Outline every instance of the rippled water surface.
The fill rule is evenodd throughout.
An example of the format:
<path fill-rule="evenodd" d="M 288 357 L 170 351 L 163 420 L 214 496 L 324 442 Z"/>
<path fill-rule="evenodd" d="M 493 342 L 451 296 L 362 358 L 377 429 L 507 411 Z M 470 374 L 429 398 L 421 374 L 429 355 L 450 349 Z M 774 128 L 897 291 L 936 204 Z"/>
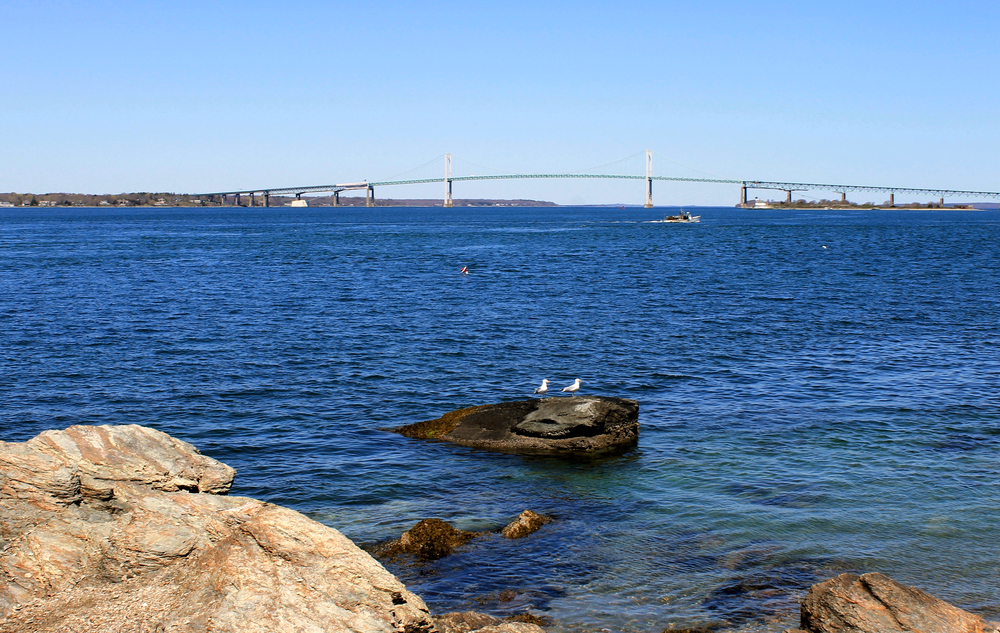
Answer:
<path fill-rule="evenodd" d="M 797 600 L 811 583 L 844 571 L 880 571 L 985 615 L 1000 616 L 1000 459 L 1000 212 L 966 211 L 791 212 L 703 209 L 701 225 L 652 224 L 663 212 L 638 209 L 344 209 L 2 210 L 0 218 L 0 438 L 11 441 L 74 424 L 144 424 L 163 430 L 240 469 L 234 492 L 294 507 L 365 545 L 391 538 L 425 517 L 441 517 L 465 529 L 497 529 L 527 507 L 558 519 L 527 539 L 479 538 L 455 556 L 424 566 L 401 562 L 389 566 L 437 612 L 473 608 L 501 615 L 530 611 L 553 619 L 553 631 L 644 631 L 715 622 L 745 631 L 777 631 L 797 622 Z M 640 402 L 641 439 L 637 449 L 623 456 L 579 462 L 495 454 L 408 439 L 379 430 L 475 404 L 527 397 L 543 376 L 559 387 L 580 376 L 586 393 L 632 397 Z"/>

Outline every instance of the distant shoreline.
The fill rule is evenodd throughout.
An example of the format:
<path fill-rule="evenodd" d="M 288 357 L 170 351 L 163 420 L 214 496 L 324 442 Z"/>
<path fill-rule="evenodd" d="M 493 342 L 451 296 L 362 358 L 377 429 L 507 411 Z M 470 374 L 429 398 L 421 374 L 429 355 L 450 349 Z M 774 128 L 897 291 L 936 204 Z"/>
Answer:
<path fill-rule="evenodd" d="M 998 208 L 997 204 L 990 206 L 977 205 L 973 203 L 951 203 L 947 204 L 933 203 L 903 203 L 890 205 L 884 204 L 844 204 L 840 203 L 824 204 L 798 204 L 762 202 L 760 206 L 752 204 L 738 204 L 734 207 L 749 210 L 986 210 Z"/>
<path fill-rule="evenodd" d="M 40 207 L 46 208 L 211 208 L 265 207 L 263 197 L 252 198 L 243 195 L 238 206 L 231 195 L 226 203 L 190 194 L 149 193 L 127 193 L 111 195 L 53 193 L 39 194 L 0 193 L 0 209 Z M 738 204 L 734 207 L 751 211 L 776 210 L 994 210 L 1000 208 L 997 203 L 903 203 L 892 205 L 842 203 L 838 201 L 819 201 L 814 203 L 762 201 L 756 203 Z M 454 199 L 453 206 L 457 208 L 514 207 L 516 208 L 577 206 L 599 208 L 625 207 L 642 208 L 642 203 L 625 204 L 621 203 L 564 205 L 549 201 L 524 199 Z M 333 195 L 302 198 L 309 207 L 366 207 L 366 199 L 362 197 L 342 197 L 335 202 Z M 442 198 L 424 199 L 402 199 L 384 198 L 375 200 L 375 207 L 412 207 L 443 208 Z M 291 207 L 296 199 L 292 196 L 271 196 L 269 208 Z M 667 204 L 655 206 L 662 209 L 690 207 L 695 208 L 706 207 L 729 208 L 728 205 L 702 205 Z"/>
<path fill-rule="evenodd" d="M 155 193 L 127 193 L 111 195 L 56 193 L 36 194 L 0 193 L 0 208 L 41 207 L 84 208 L 175 207 L 278 207 L 291 206 L 296 197 L 290 196 L 271 196 L 267 206 L 263 197 L 242 196 L 240 204 L 236 204 L 234 195 L 229 197 L 232 202 L 223 203 L 210 197 L 185 194 Z M 453 207 L 550 207 L 561 206 L 553 202 L 524 199 L 454 199 Z M 336 202 L 333 196 L 301 198 L 313 207 L 366 207 L 365 197 L 341 197 Z M 375 207 L 444 207 L 442 199 L 385 199 L 375 199 Z"/>

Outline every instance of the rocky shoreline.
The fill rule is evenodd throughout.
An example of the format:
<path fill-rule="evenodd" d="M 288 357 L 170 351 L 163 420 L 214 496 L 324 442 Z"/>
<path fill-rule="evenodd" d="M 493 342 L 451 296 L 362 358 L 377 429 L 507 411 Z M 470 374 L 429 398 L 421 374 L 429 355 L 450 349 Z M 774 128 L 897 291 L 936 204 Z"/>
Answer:
<path fill-rule="evenodd" d="M 436 621 L 422 601 L 370 556 L 337 531 L 288 509 L 244 497 L 228 496 L 236 471 L 200 453 L 192 446 L 153 429 L 132 425 L 71 428 L 46 432 L 24 443 L 0 443 L 0 632 L 41 631 L 119 632 L 194 631 L 271 632 L 276 631 L 428 632 L 539 633 L 539 627 L 526 622 L 502 622 L 484 615 L 450 616 Z"/>
<path fill-rule="evenodd" d="M 337 531 L 289 509 L 248 498 L 229 496 L 236 471 L 200 453 L 192 446 L 151 428 L 128 426 L 78 426 L 46 432 L 24 443 L 0 442 L 0 633 L 28 631 L 107 632 L 191 632 L 338 631 L 365 633 L 541 633 L 548 620 L 531 613 L 503 620 L 477 612 L 432 615 L 422 599 L 410 591 L 375 559 Z M 998 625 L 876 573 L 844 574 L 814 585 L 802 599 L 800 633 L 998 633 Z M 458 530 L 442 521 L 427 518 L 395 540 L 372 549 L 378 557 L 411 556 L 424 562 L 447 556 L 483 534 Z M 500 531 L 504 538 L 526 538 L 553 519 L 527 510 Z M 728 625 L 722 622 L 672 631 L 724 631 Z"/>

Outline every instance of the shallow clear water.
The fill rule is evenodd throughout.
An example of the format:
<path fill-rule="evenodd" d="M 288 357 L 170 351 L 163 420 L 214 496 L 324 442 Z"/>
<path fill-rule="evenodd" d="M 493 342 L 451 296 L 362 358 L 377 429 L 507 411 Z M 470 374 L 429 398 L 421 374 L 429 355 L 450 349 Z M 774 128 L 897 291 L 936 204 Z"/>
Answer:
<path fill-rule="evenodd" d="M 995 527 L 1000 516 L 1000 213 L 953 211 L 798 212 L 703 209 L 701 225 L 651 224 L 664 210 L 598 208 L 510 209 L 3 210 L 0 214 L 0 439 L 19 441 L 68 424 L 137 423 L 159 428 L 240 469 L 234 492 L 294 507 L 363 544 L 391 538 L 425 517 L 442 517 L 465 529 L 498 528 L 527 507 L 558 520 L 520 542 L 488 537 L 435 564 L 389 566 L 437 612 L 473 608 L 504 615 L 526 611 L 553 618 L 555 631 L 658 631 L 666 627 L 725 621 L 742 630 L 779 630 L 797 622 L 797 600 L 811 583 L 844 571 L 879 571 L 986 615 L 1000 616 L 1000 546 Z M 640 401 L 640 446 L 624 456 L 579 462 L 495 454 L 399 437 L 378 429 L 432 418 L 466 405 L 527 397 L 543 376 L 558 387 L 582 377 L 585 393 L 629 397 Z"/>

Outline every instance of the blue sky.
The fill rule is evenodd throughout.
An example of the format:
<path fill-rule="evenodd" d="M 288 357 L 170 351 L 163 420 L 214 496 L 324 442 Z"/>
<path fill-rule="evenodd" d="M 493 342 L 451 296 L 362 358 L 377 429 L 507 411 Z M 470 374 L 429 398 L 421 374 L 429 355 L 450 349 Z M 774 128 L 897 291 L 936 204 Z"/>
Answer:
<path fill-rule="evenodd" d="M 579 171 L 653 149 L 656 174 L 989 190 L 1000 190 L 1000 4 L 996 2 L 574 2 L 490 3 L 184 2 L 68 2 L 1 0 L 0 5 L 0 134 L 0 191 L 113 193 L 138 190 L 187 192 L 386 179 L 433 161 L 407 176 L 434 177 L 443 173 L 442 153 L 453 153 L 456 173 Z M 501 183 L 456 183 L 455 197 L 526 197 L 569 203 L 642 203 L 641 182 L 514 181 Z M 735 204 L 739 191 L 733 186 L 657 184 L 657 204 Z M 441 185 L 378 190 L 379 197 L 438 197 Z M 642 155 L 614 166 L 613 172 L 643 173 Z"/>

